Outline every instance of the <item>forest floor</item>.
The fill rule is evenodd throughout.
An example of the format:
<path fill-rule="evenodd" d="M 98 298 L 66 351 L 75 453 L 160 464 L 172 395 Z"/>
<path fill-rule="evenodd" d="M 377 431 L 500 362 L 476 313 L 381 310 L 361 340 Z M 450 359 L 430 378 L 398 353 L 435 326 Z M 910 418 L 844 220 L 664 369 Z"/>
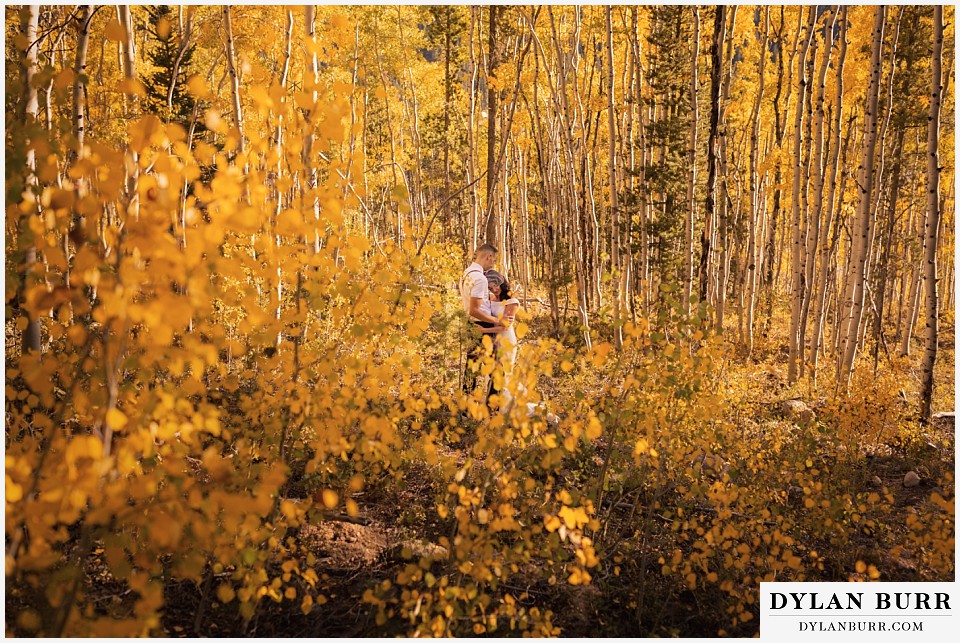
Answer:
<path fill-rule="evenodd" d="M 316 568 L 329 601 L 305 616 L 296 602 L 263 602 L 255 618 L 246 626 L 234 606 L 212 601 L 198 624 L 197 607 L 201 602 L 201 589 L 188 581 L 167 586 L 164 631 L 167 636 L 350 637 L 403 635 L 405 623 L 376 626 L 372 609 L 361 601 L 364 591 L 386 578 L 392 578 L 406 565 L 404 546 L 414 558 L 426 553 L 442 530 L 432 506 L 436 483 L 424 466 L 409 470 L 404 483 L 376 497 L 366 498 L 361 510 L 361 524 L 333 522 L 304 526 L 296 536 L 317 558 Z M 753 636 L 757 620 L 731 632 L 719 590 L 690 591 L 675 579 L 662 577 L 655 559 L 648 558 L 644 569 L 642 552 L 634 552 L 633 558 L 621 561 L 619 575 L 614 576 L 611 564 L 603 564 L 590 585 L 549 584 L 532 573 L 528 583 L 521 577 L 510 580 L 514 590 L 529 594 L 531 603 L 554 612 L 554 623 L 565 637 L 713 636 L 722 631 L 735 636 Z M 866 459 L 862 478 L 868 481 L 859 491 L 875 491 L 874 475 L 893 492 L 895 512 L 888 521 L 903 524 L 907 515 L 925 503 L 935 487 L 927 478 L 912 489 L 901 484 L 907 471 L 935 467 L 953 470 L 954 453 L 934 453 L 927 463 L 908 460 L 902 453 Z M 867 560 L 883 571 L 882 581 L 918 581 L 917 560 L 890 557 L 891 541 L 895 541 L 899 532 L 888 532 L 882 540 L 865 536 L 848 545 L 855 557 Z M 935 421 L 935 432 L 952 441 L 953 421 L 948 418 Z M 106 601 L 113 588 L 93 585 L 89 586 L 93 600 L 100 593 Z M 657 597 L 657 604 L 636 605 L 641 591 L 644 597 Z M 838 569 L 834 580 L 846 580 Z"/>
<path fill-rule="evenodd" d="M 361 511 L 356 518 L 303 525 L 294 536 L 301 547 L 316 556 L 315 570 L 326 602 L 303 615 L 297 601 L 261 601 L 253 618 L 246 623 L 237 610 L 237 603 L 222 604 L 195 582 L 169 580 L 165 586 L 162 631 L 165 636 L 266 637 L 352 637 L 404 635 L 409 624 L 398 620 L 376 625 L 374 609 L 362 600 L 365 591 L 385 579 L 393 578 L 411 560 L 442 552 L 435 564 L 443 573 L 442 549 L 436 543 L 450 526 L 440 520 L 435 509 L 436 498 L 447 483 L 436 468 L 421 462 L 407 462 L 401 479 L 389 479 L 355 496 Z M 534 567 L 512 576 L 505 588 L 525 597 L 528 605 L 552 611 L 563 636 L 603 637 L 755 635 L 759 618 L 732 628 L 722 593 L 715 584 L 692 591 L 676 576 L 662 576 L 655 554 L 660 545 L 654 540 L 638 547 L 626 508 L 612 511 L 606 529 L 622 534 L 605 552 L 590 584 L 576 586 L 561 582 L 549 583 Z M 823 571 L 821 580 L 847 580 L 850 562 L 863 559 L 882 570 L 881 581 L 912 581 L 926 579 L 918 561 L 904 554 L 890 554 L 894 544 L 906 538 L 906 518 L 927 503 L 943 473 L 954 471 L 953 417 L 941 417 L 931 425 L 925 449 L 891 449 L 862 455 L 855 480 L 861 488 L 850 491 L 868 493 L 886 487 L 893 495 L 892 514 L 886 517 L 887 530 L 861 534 L 838 548 L 825 542 L 810 542 L 824 560 L 838 561 Z M 747 406 L 756 410 L 751 422 L 760 423 L 782 419 L 776 401 L 794 396 L 785 383 L 785 356 L 777 350 L 765 354 L 764 385 L 755 389 Z M 105 562 L 95 553 L 88 559 L 85 600 L 108 613 L 131 603 L 130 590 L 110 581 Z M 938 372 L 938 410 L 953 407 L 953 328 L 941 345 L 941 366 Z M 469 442 L 442 444 L 441 456 L 466 459 Z M 8 592 L 6 602 L 8 616 L 30 600 L 28 592 Z M 594 477 L 599 456 L 578 464 L 580 470 L 566 472 L 572 477 Z M 305 497 L 311 491 L 298 483 L 296 473 L 285 489 L 289 498 Z M 909 488 L 903 484 L 906 472 L 920 472 L 920 483 Z M 533 335 L 546 332 L 546 319 L 532 319 Z M 229 579 L 229 570 L 216 576 L 213 585 Z M 597 453 L 606 448 L 604 436 L 595 445 Z"/>

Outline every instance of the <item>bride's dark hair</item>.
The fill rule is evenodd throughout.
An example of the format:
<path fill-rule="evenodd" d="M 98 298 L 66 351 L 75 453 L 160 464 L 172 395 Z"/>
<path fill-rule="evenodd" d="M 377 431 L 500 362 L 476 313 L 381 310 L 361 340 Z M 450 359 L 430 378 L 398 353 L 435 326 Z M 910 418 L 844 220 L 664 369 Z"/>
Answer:
<path fill-rule="evenodd" d="M 505 301 L 513 297 L 510 284 L 505 280 L 500 287 L 500 301 Z"/>

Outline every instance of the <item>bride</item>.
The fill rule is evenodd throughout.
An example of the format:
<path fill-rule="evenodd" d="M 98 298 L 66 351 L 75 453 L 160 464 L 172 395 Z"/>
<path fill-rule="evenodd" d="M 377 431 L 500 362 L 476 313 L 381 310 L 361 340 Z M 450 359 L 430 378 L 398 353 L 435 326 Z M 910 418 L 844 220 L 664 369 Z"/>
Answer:
<path fill-rule="evenodd" d="M 514 323 L 520 306 L 520 301 L 513 296 L 510 285 L 500 273 L 491 269 L 485 273 L 488 280 L 488 287 L 491 294 L 491 314 L 500 320 L 505 329 L 496 334 L 495 343 L 496 356 L 498 365 L 503 369 L 504 379 L 504 384 L 500 392 L 500 408 L 502 412 L 507 412 L 511 405 L 514 374 L 518 351 L 518 340 Z M 528 404 L 528 412 L 532 414 L 537 408 L 537 404 Z"/>
<path fill-rule="evenodd" d="M 498 318 L 505 329 L 495 335 L 495 353 L 498 365 L 503 369 L 504 379 L 502 389 L 498 392 L 500 396 L 500 409 L 503 414 L 509 412 L 513 404 L 512 389 L 522 393 L 525 389 L 521 383 L 514 384 L 516 363 L 518 354 L 518 339 L 514 323 L 521 304 L 514 296 L 510 285 L 504 276 L 495 270 L 491 269 L 484 273 L 488 280 L 488 288 L 490 293 L 491 315 Z M 528 417 L 536 413 L 546 411 L 545 403 L 526 403 Z M 545 417 L 548 423 L 559 424 L 559 418 L 551 412 L 546 412 Z"/>

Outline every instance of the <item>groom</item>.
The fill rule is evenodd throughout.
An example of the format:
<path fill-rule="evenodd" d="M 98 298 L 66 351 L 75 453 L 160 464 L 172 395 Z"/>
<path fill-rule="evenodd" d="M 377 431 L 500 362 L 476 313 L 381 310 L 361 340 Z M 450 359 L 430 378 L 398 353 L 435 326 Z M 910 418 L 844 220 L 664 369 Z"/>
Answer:
<path fill-rule="evenodd" d="M 463 390 L 468 393 L 474 390 L 479 369 L 478 361 L 483 357 L 482 334 L 494 334 L 504 329 L 491 313 L 488 284 L 485 271 L 493 267 L 497 252 L 497 248 L 490 244 L 483 244 L 476 249 L 473 262 L 465 270 L 460 281 L 460 292 L 465 313 L 476 326 L 479 333 L 476 342 L 469 351 L 463 380 Z M 500 392 L 491 384 L 491 394 Z"/>

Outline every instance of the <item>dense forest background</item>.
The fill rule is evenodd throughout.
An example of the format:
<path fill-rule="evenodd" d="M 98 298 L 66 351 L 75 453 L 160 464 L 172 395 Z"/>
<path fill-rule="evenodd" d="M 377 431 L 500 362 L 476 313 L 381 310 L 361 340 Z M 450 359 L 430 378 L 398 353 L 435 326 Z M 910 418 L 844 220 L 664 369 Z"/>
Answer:
<path fill-rule="evenodd" d="M 270 6 L 53 6 L 5 7 L 6 529 L 7 633 L 53 635 L 752 635 L 758 630 L 757 583 L 766 580 L 946 580 L 954 575 L 954 430 L 954 362 L 955 255 L 954 9 L 940 6 Z M 524 303 L 516 407 L 490 412 L 481 392 L 461 394 L 460 379 L 470 338 L 455 285 L 474 248 L 487 241 L 499 247 L 498 264 Z M 503 378 L 489 358 L 482 372 Z"/>

